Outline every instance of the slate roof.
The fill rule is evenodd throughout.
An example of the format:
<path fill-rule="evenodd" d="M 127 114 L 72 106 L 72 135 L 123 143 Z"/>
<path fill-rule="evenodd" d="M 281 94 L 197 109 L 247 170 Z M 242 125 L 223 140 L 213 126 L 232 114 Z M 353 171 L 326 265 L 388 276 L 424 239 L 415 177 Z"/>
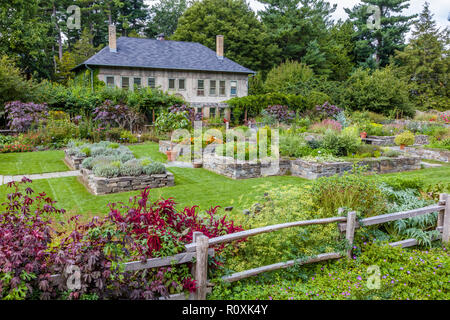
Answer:
<path fill-rule="evenodd" d="M 133 67 L 142 68 L 182 70 L 223 72 L 254 74 L 255 72 L 238 64 L 235 62 L 225 57 L 221 60 L 217 58 L 216 52 L 198 43 L 190 42 L 122 37 L 117 39 L 117 53 L 111 53 L 108 46 L 104 48 L 96 54 L 74 69 L 78 69 L 84 65 L 95 66 Z"/>

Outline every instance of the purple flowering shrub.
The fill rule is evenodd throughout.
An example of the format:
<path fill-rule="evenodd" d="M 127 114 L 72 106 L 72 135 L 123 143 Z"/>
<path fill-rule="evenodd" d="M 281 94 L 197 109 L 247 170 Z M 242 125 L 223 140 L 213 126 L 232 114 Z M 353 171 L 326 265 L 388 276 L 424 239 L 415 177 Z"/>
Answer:
<path fill-rule="evenodd" d="M 332 105 L 328 102 L 325 102 L 322 106 L 318 105 L 315 107 L 315 111 L 321 116 L 325 118 L 331 118 L 343 111 L 343 110 L 338 107 L 334 105 Z"/>
<path fill-rule="evenodd" d="M 118 126 L 121 128 L 128 128 L 132 130 L 135 124 L 142 120 L 142 115 L 138 112 L 132 108 L 130 108 L 126 105 L 122 104 L 114 105 L 111 100 L 106 100 L 103 104 L 95 108 L 93 113 L 94 117 L 94 121 L 100 122 L 101 126 Z"/>
<path fill-rule="evenodd" d="M 263 114 L 272 118 L 279 122 L 288 122 L 294 119 L 295 117 L 295 112 L 290 110 L 289 110 L 288 106 L 280 105 L 271 105 L 266 108 L 263 112 Z"/>
<path fill-rule="evenodd" d="M 117 126 L 124 127 L 126 124 L 126 115 L 129 111 L 129 108 L 125 105 L 122 104 L 114 105 L 111 100 L 106 100 L 103 104 L 95 108 L 93 113 L 94 117 L 94 121 L 99 121 L 103 125 Z"/>
<path fill-rule="evenodd" d="M 25 132 L 29 130 L 33 123 L 37 123 L 41 120 L 48 118 L 48 109 L 46 104 L 37 104 L 32 102 L 26 103 L 19 101 L 14 101 L 6 104 L 5 109 L 7 116 L 8 121 L 8 125 L 11 130 L 16 130 L 20 132 Z"/>

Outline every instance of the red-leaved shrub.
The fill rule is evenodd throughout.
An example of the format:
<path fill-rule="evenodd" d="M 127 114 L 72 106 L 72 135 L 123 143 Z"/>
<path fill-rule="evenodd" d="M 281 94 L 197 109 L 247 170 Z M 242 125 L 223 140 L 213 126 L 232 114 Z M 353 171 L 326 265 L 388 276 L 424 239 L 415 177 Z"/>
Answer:
<path fill-rule="evenodd" d="M 51 217 L 66 212 L 55 207 L 55 202 L 43 193 L 36 195 L 29 186 L 23 193 L 19 187 L 32 181 L 25 178 L 20 182 L 13 182 L 7 185 L 15 190 L 7 196 L 8 201 L 2 204 L 3 209 L 0 215 L 0 298 L 7 299 L 155 299 L 172 293 L 186 291 L 195 292 L 196 285 L 190 272 L 190 264 L 136 271 L 124 271 L 123 263 L 133 261 L 144 261 L 148 258 L 170 256 L 184 251 L 186 244 L 192 242 L 193 232 L 199 231 L 211 238 L 243 230 L 225 217 L 216 217 L 217 208 L 211 208 L 203 218 L 197 211 L 197 207 L 188 207 L 181 211 L 176 210 L 174 199 L 150 201 L 149 197 L 150 189 L 145 189 L 137 196 L 131 198 L 129 204 L 119 203 L 110 203 L 110 214 L 102 218 L 95 217 L 89 223 L 81 224 L 78 216 L 71 217 L 64 226 L 73 228 L 68 233 L 58 232 L 51 228 Z M 225 246 L 215 247 L 217 254 L 209 263 L 212 270 L 219 264 L 220 253 Z M 56 282 L 50 278 L 51 274 L 60 276 Z"/>

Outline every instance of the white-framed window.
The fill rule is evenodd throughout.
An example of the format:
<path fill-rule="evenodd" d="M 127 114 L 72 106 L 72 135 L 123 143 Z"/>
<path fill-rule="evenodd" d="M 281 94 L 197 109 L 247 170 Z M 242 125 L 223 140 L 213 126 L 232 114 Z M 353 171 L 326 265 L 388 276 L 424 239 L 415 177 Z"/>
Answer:
<path fill-rule="evenodd" d="M 136 78 L 136 77 L 133 79 L 134 83 L 133 81 L 134 86 L 138 87 L 136 88 L 141 88 L 142 86 L 142 79 L 140 77 Z"/>
<path fill-rule="evenodd" d="M 106 76 L 105 78 L 105 82 L 107 87 L 114 88 L 115 86 L 115 77 L 113 76 Z"/>
<path fill-rule="evenodd" d="M 156 78 L 152 77 L 149 77 L 148 80 L 148 87 L 153 88 L 157 87 L 156 86 Z"/>
<path fill-rule="evenodd" d="M 121 88 L 124 89 L 128 90 L 130 86 L 130 81 L 129 77 L 121 77 Z"/>
<path fill-rule="evenodd" d="M 185 79 L 178 79 L 178 90 L 184 90 L 186 89 L 185 84 Z"/>
<path fill-rule="evenodd" d="M 214 107 L 210 107 L 210 118 L 216 118 L 216 108 Z"/>
<path fill-rule="evenodd" d="M 237 94 L 237 81 L 230 81 L 230 95 L 232 96 L 236 96 Z"/>
<path fill-rule="evenodd" d="M 205 91 L 204 80 L 198 80 L 197 85 L 197 96 L 203 96 L 205 95 Z"/>
<path fill-rule="evenodd" d="M 176 88 L 176 80 L 174 79 L 169 79 L 169 87 L 168 85 L 169 90 L 175 90 Z"/>
<path fill-rule="evenodd" d="M 222 96 L 226 96 L 226 81 L 221 80 L 220 82 L 219 80 L 219 95 Z"/>
<path fill-rule="evenodd" d="M 216 95 L 217 91 L 216 84 L 217 86 L 217 81 L 215 80 L 210 80 L 209 93 L 209 95 L 214 96 Z"/>

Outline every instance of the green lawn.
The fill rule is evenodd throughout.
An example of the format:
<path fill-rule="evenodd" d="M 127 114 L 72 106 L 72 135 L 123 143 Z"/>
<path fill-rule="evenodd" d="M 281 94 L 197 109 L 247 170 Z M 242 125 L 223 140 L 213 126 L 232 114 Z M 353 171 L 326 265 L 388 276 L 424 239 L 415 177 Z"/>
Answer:
<path fill-rule="evenodd" d="M 63 162 L 64 156 L 64 151 L 56 150 L 54 151 L 31 152 L 23 153 L 6 153 L 0 154 L 0 175 L 12 175 L 33 174 L 68 171 L 70 170 L 67 165 Z"/>
<path fill-rule="evenodd" d="M 267 189 L 289 184 L 304 184 L 307 180 L 300 178 L 289 176 L 271 177 L 241 180 L 233 180 L 203 169 L 177 168 L 168 169 L 175 174 L 176 186 L 151 190 L 152 199 L 174 197 L 180 207 L 198 205 L 201 210 L 218 205 L 223 207 L 234 206 L 233 215 L 242 213 L 242 209 L 248 208 L 249 204 L 255 202 Z M 100 196 L 95 196 L 89 193 L 76 177 L 69 177 L 45 180 L 34 180 L 33 189 L 40 192 L 44 191 L 55 200 L 71 214 L 75 213 L 90 216 L 98 214 L 104 214 L 108 212 L 107 204 L 111 202 L 126 201 L 133 195 L 138 194 L 138 191 Z M 51 171 L 58 168 L 56 164 L 61 163 L 60 171 L 67 170 L 61 160 L 63 156 L 63 151 L 48 151 L 31 153 L 2 155 L 2 171 L 10 175 L 12 169 L 15 174 L 36 173 L 40 170 Z M 450 183 L 450 165 L 446 164 L 442 167 L 385 175 L 389 177 L 402 176 L 417 177 L 421 179 L 427 184 L 435 184 L 441 182 Z M 158 145 L 154 143 L 143 144 L 130 146 L 136 157 L 150 156 L 155 160 L 166 161 L 166 156 L 158 152 Z M 0 186 L 0 198 L 4 199 L 7 192 L 6 186 Z M 3 167 L 4 156 L 9 156 L 7 165 Z M 26 158 L 30 165 L 24 165 Z"/>
<path fill-rule="evenodd" d="M 243 180 L 233 180 L 202 169 L 180 168 L 169 168 L 175 175 L 175 186 L 151 190 L 152 199 L 175 197 L 179 207 L 198 205 L 202 211 L 212 206 L 219 205 L 223 207 L 230 206 L 235 206 L 234 213 L 241 213 L 246 204 L 263 195 L 265 189 L 288 184 L 302 183 L 306 180 L 300 178 L 288 176 L 263 178 Z M 40 192 L 44 191 L 51 197 L 58 202 L 58 206 L 67 210 L 72 214 L 76 213 L 91 216 L 97 214 L 103 214 L 108 212 L 107 204 L 111 202 L 126 201 L 133 195 L 138 195 L 138 191 L 98 196 L 91 195 L 76 177 L 36 180 L 32 184 L 33 189 Z M 0 186 L 0 198 L 4 200 L 7 190 L 7 186 Z"/>
<path fill-rule="evenodd" d="M 166 155 L 159 152 L 159 145 L 156 143 L 148 142 L 148 143 L 132 145 L 128 146 L 128 147 L 133 153 L 136 158 L 149 157 L 156 161 L 163 162 L 167 162 L 167 157 Z"/>

